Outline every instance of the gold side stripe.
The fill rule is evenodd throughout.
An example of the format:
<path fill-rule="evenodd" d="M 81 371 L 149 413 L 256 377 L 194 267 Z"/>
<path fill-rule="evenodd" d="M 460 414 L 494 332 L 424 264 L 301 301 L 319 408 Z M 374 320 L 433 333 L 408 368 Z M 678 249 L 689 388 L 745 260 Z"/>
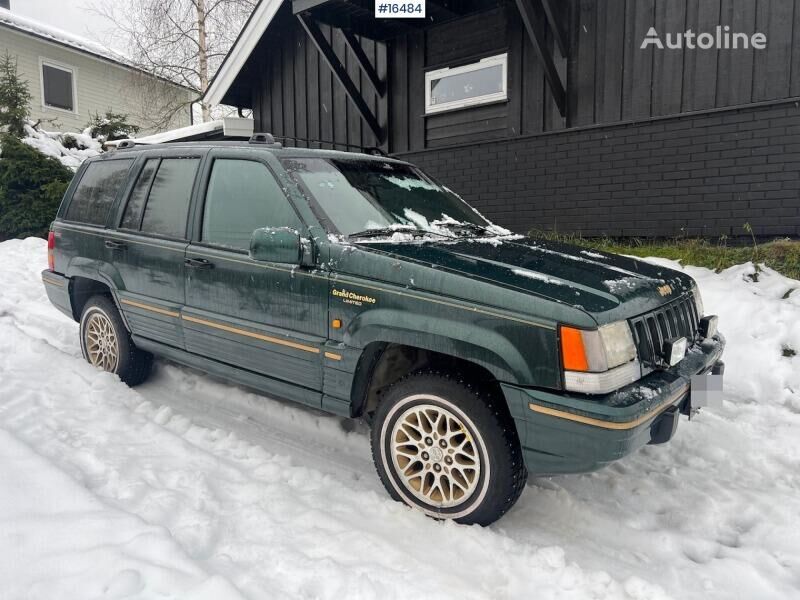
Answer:
<path fill-rule="evenodd" d="M 334 353 L 326 352 L 325 351 L 324 356 L 327 358 L 333 360 L 338 361 L 342 360 L 342 356 Z"/>
<path fill-rule="evenodd" d="M 533 403 L 529 403 L 529 409 L 535 412 L 584 424 L 612 430 L 626 430 L 634 428 L 655 417 L 659 413 L 675 402 L 688 391 L 688 387 L 684 387 L 672 394 L 669 398 L 635 420 L 623 422 L 613 422 L 584 416 L 538 405 Z"/>
<path fill-rule="evenodd" d="M 64 287 L 64 284 L 61 282 L 56 280 L 50 279 L 46 277 L 42 277 L 42 279 L 45 283 L 59 287 Z"/>
<path fill-rule="evenodd" d="M 137 302 L 125 299 L 121 299 L 120 302 L 127 305 L 136 307 L 145 310 L 156 313 L 175 318 L 178 318 L 180 315 L 176 312 Z"/>
<path fill-rule="evenodd" d="M 417 295 L 380 287 L 367 285 L 359 281 L 351 281 L 341 278 L 337 280 L 352 285 L 427 302 L 516 322 L 549 330 L 556 330 L 554 326 L 515 317 L 492 311 L 481 309 L 475 306 L 467 306 L 447 301 L 432 299 Z M 261 268 L 267 270 L 272 270 L 315 279 L 328 279 L 328 275 L 319 275 L 298 269 L 291 269 L 258 263 L 254 261 L 228 257 L 215 253 L 204 252 L 194 247 L 190 254 Z M 114 236 L 115 232 L 110 230 L 99 233 L 88 231 L 60 223 L 57 228 L 69 230 L 92 236 L 113 239 L 120 239 L 127 242 L 149 246 L 177 252 L 185 252 L 189 242 L 177 248 L 162 244 L 147 242 L 141 240 Z"/>
<path fill-rule="evenodd" d="M 182 319 L 191 322 L 208 326 L 214 328 L 259 340 L 289 347 L 308 352 L 319 354 L 320 350 L 318 348 L 264 335 L 214 322 L 186 315 L 182 315 Z"/>

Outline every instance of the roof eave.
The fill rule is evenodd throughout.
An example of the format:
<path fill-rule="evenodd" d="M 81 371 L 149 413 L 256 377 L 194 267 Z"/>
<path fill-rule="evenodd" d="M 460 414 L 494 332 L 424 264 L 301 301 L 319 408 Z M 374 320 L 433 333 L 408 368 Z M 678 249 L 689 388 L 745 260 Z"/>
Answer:
<path fill-rule="evenodd" d="M 284 0 L 261 0 L 251 15 L 233 46 L 226 56 L 220 68 L 215 75 L 202 98 L 205 103 L 212 105 L 221 104 L 259 42 Z"/>

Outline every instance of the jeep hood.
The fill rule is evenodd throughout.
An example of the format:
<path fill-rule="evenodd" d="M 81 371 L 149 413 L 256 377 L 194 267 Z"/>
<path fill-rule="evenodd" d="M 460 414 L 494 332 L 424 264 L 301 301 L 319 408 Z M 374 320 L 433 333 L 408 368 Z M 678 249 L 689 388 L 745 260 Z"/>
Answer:
<path fill-rule="evenodd" d="M 457 274 L 564 303 L 593 314 L 613 312 L 624 303 L 628 317 L 640 314 L 679 297 L 691 289 L 695 283 L 690 277 L 680 272 L 625 256 L 585 249 L 565 244 L 520 238 L 473 238 L 461 240 L 432 241 L 417 243 L 368 242 L 357 244 L 363 249 L 392 256 L 397 259 Z M 452 296 L 458 296 L 458 290 L 453 290 Z"/>

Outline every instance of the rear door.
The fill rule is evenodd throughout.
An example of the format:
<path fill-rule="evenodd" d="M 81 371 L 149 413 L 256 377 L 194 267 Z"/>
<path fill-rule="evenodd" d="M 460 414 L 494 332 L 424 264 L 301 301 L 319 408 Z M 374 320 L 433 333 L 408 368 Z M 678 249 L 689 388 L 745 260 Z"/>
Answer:
<path fill-rule="evenodd" d="M 259 227 L 291 227 L 307 237 L 307 230 L 274 174 L 266 152 L 228 149 L 211 150 L 205 165 L 194 221 L 193 239 L 187 250 L 186 301 L 183 317 L 186 348 L 191 352 L 270 377 L 276 382 L 274 393 L 318 407 L 321 399 L 323 345 L 327 336 L 327 277 L 325 273 L 294 265 L 252 261 L 248 255 L 251 233 Z"/>
<path fill-rule="evenodd" d="M 202 153 L 177 153 L 168 151 L 163 154 L 146 153 L 137 164 L 138 172 L 132 182 L 118 222 L 118 230 L 108 235 L 105 243 L 109 261 L 115 268 L 120 305 L 133 334 L 182 349 L 184 345 L 181 326 L 180 311 L 184 303 L 184 255 L 187 245 L 187 225 L 190 203 L 202 159 Z"/>

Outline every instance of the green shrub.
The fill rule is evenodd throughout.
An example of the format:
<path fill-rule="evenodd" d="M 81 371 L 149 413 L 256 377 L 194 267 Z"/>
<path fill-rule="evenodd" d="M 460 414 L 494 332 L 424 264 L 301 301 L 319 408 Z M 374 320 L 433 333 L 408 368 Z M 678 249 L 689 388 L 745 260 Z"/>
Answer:
<path fill-rule="evenodd" d="M 49 225 L 54 218 L 62 198 L 73 176 L 73 172 L 54 159 L 23 143 L 11 135 L 5 134 L 0 137 L 2 152 L 0 156 L 0 241 L 16 237 L 21 238 L 31 236 L 46 237 Z"/>
<path fill-rule="evenodd" d="M 115 113 L 109 110 L 102 116 L 98 113 L 92 115 L 87 127 L 92 138 L 104 141 L 112 141 L 129 138 L 136 135 L 140 130 L 139 126 L 128 122 L 129 115 L 125 114 Z"/>

